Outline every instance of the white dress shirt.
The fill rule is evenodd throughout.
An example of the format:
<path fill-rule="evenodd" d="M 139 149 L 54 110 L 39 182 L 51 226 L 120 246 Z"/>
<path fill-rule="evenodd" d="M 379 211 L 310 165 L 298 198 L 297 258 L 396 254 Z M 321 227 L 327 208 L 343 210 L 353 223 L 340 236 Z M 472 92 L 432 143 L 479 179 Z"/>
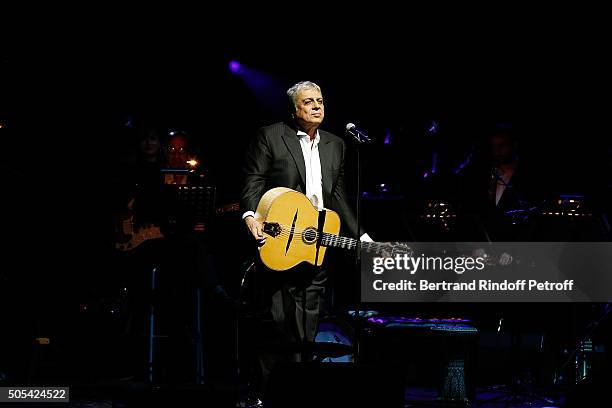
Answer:
<path fill-rule="evenodd" d="M 322 186 L 322 180 L 321 165 L 318 146 L 320 141 L 320 136 L 318 130 L 317 130 L 315 138 L 311 140 L 309 135 L 302 131 L 298 130 L 297 133 L 304 158 L 306 174 L 305 172 L 306 184 L 306 195 L 314 206 L 320 211 L 324 208 Z"/>
<path fill-rule="evenodd" d="M 509 183 L 514 173 L 516 167 L 516 163 L 512 165 L 498 167 L 495 169 L 497 176 L 496 194 L 495 201 L 495 205 L 497 206 Z"/>
<path fill-rule="evenodd" d="M 305 132 L 298 130 L 297 132 L 304 159 L 305 166 L 306 190 L 305 194 L 314 206 L 320 211 L 324 208 L 322 185 L 322 176 L 321 165 L 318 146 L 320 141 L 320 137 L 318 129 L 314 139 L 310 139 L 310 136 Z M 366 242 L 373 242 L 367 233 L 361 236 L 360 240 Z M 254 211 L 246 211 L 242 217 L 243 219 L 249 216 L 254 216 Z"/>

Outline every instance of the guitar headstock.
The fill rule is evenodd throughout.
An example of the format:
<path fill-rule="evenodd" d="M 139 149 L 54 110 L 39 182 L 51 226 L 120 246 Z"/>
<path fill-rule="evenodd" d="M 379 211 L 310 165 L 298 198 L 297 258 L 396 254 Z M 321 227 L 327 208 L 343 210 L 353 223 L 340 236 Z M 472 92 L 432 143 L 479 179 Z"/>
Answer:
<path fill-rule="evenodd" d="M 395 242 L 391 244 L 391 253 L 393 256 L 397 254 L 401 255 L 404 254 L 412 255 L 413 253 L 413 249 L 405 243 L 399 242 Z"/>
<path fill-rule="evenodd" d="M 412 256 L 413 252 L 414 252 L 412 248 L 406 244 L 401 242 L 387 242 L 383 243 L 373 243 L 375 252 L 385 257 L 393 257 L 397 255 L 408 254 L 406 255 Z"/>

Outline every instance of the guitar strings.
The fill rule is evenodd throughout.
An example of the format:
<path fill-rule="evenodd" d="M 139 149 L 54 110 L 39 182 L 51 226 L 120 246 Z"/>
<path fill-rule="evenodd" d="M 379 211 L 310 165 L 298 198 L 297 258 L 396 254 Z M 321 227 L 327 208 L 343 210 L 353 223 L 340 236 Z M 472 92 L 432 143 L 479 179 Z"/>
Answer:
<path fill-rule="evenodd" d="M 357 240 L 353 238 L 346 237 L 342 237 L 342 236 L 324 232 L 322 240 L 330 242 L 335 239 L 336 243 L 340 246 L 348 245 L 349 247 L 356 246 Z M 388 249 L 388 244 L 383 243 L 371 242 L 361 242 L 362 247 L 365 247 L 365 249 Z M 276 236 L 266 233 L 268 235 L 273 238 L 280 236 L 287 237 L 291 235 L 290 226 L 282 224 L 278 224 L 281 228 L 280 234 Z M 315 239 L 318 238 L 318 232 L 310 228 L 295 228 L 293 232 L 294 235 L 300 235 L 304 232 L 309 229 L 315 233 Z"/>
<path fill-rule="evenodd" d="M 352 249 L 356 247 L 356 239 L 331 234 L 324 236 L 323 240 L 324 246 L 332 248 L 337 247 Z M 367 251 L 375 250 L 374 251 L 390 250 L 393 255 L 397 250 L 393 248 L 389 248 L 389 244 L 384 243 L 372 242 L 361 242 L 361 247 Z M 283 231 L 279 235 L 275 236 L 270 236 L 270 238 L 275 238 L 280 236 L 284 237 L 288 237 L 291 233 Z M 335 238 L 337 238 L 333 244 L 333 246 L 331 241 Z M 312 244 L 316 243 L 313 240 Z"/>

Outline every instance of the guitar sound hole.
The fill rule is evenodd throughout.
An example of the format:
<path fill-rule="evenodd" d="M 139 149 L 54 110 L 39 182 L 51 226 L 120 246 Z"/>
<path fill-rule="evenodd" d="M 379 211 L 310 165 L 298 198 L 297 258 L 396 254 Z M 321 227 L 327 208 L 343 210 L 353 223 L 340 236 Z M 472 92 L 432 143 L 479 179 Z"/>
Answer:
<path fill-rule="evenodd" d="M 315 242 L 317 238 L 317 234 L 316 229 L 315 229 L 311 227 L 305 229 L 302 235 L 304 243 L 311 244 Z"/>

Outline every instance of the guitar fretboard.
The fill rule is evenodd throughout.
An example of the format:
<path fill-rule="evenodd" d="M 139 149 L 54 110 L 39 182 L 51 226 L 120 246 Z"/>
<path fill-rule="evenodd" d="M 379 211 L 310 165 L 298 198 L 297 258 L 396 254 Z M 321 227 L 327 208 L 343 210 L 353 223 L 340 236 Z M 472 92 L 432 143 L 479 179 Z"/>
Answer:
<path fill-rule="evenodd" d="M 344 237 L 332 234 L 327 233 L 323 233 L 321 240 L 321 244 L 324 246 L 341 248 L 351 250 L 357 248 L 358 240 L 352 238 Z M 390 248 L 389 244 L 382 243 L 376 242 L 359 242 L 361 248 L 368 252 L 374 252 L 379 253 L 385 250 L 393 252 L 394 247 Z"/>

